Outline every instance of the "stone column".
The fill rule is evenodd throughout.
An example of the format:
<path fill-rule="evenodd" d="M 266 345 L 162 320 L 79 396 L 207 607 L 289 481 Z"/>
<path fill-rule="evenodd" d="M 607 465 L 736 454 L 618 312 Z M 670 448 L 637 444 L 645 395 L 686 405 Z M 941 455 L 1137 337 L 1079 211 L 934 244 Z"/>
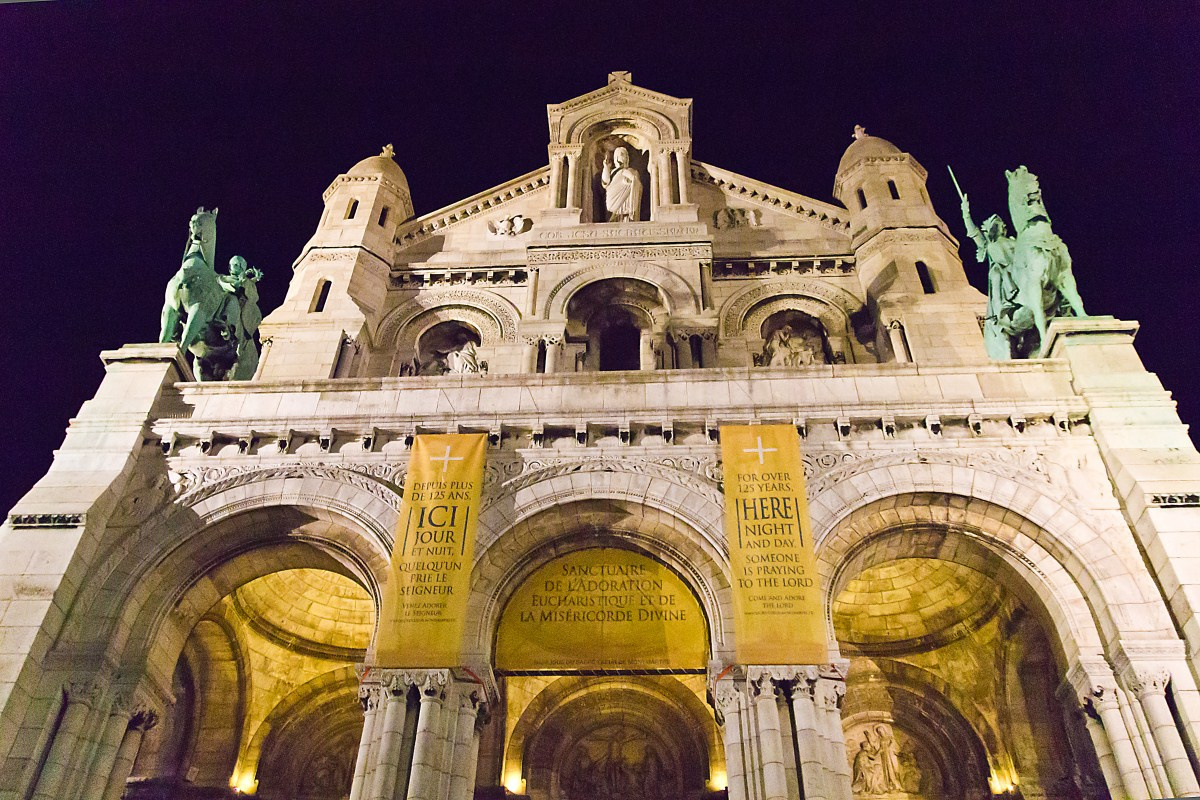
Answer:
<path fill-rule="evenodd" d="M 464 688 L 459 699 L 454 751 L 450 764 L 451 774 L 449 793 L 449 800 L 472 800 L 474 789 L 475 772 L 477 767 L 479 738 L 476 724 L 479 714 L 479 696 L 477 692 Z"/>
<path fill-rule="evenodd" d="M 552 150 L 550 156 L 550 180 L 551 200 L 550 207 L 555 208 L 560 208 L 559 199 L 562 195 L 560 191 L 561 182 L 564 178 L 561 167 L 562 161 L 562 156 Z"/>
<path fill-rule="evenodd" d="M 723 738 L 725 751 L 727 787 L 729 800 L 756 800 L 747 796 L 746 785 L 746 770 L 741 729 L 742 725 L 742 694 L 736 687 L 733 680 L 717 681 L 713 693 L 723 724 Z"/>
<path fill-rule="evenodd" d="M 1172 791 L 1177 796 L 1200 796 L 1200 784 L 1197 780 L 1165 696 L 1170 674 L 1166 669 L 1135 669 L 1129 670 L 1127 682 L 1141 705 L 1163 762 Z"/>
<path fill-rule="evenodd" d="M 792 688 L 791 700 L 796 723 L 795 734 L 801 759 L 800 768 L 805 800 L 829 800 L 828 786 L 829 782 L 828 770 L 822 758 L 823 744 L 817 729 L 816 712 L 814 697 L 817 674 L 815 669 L 798 672 Z"/>
<path fill-rule="evenodd" d="M 546 344 L 546 365 L 545 372 L 549 375 L 558 371 L 558 364 L 562 349 L 561 347 L 562 337 L 556 336 L 547 336 L 543 338 Z"/>
<path fill-rule="evenodd" d="M 360 800 L 363 796 L 371 761 L 370 758 L 372 746 L 376 733 L 376 724 L 379 701 L 379 688 L 374 686 L 361 686 L 359 694 L 359 698 L 364 714 L 364 724 L 359 746 L 351 785 L 350 800 Z"/>
<path fill-rule="evenodd" d="M 426 679 L 421 692 L 420 705 L 407 798 L 411 800 L 436 800 L 440 766 L 437 762 L 439 751 L 442 703 L 444 698 L 444 678 L 440 683 L 431 676 Z"/>
<path fill-rule="evenodd" d="M 852 777 L 847 757 L 841 719 L 841 707 L 845 692 L 844 666 L 842 669 L 825 669 L 821 671 L 816 688 L 815 696 L 818 707 L 825 712 L 825 728 L 824 732 L 828 749 L 827 767 L 830 780 L 829 789 L 830 800 L 852 800 Z"/>
<path fill-rule="evenodd" d="M 1118 772 L 1130 800 L 1149 800 L 1150 794 L 1127 729 L 1119 708 L 1116 696 L 1112 688 L 1097 686 L 1091 692 L 1091 696 L 1083 698 L 1085 702 L 1090 702 L 1101 722 Z"/>
<path fill-rule="evenodd" d="M 701 334 L 702 363 L 700 366 L 707 368 L 711 368 L 717 366 L 718 362 L 717 351 L 717 337 L 715 331 L 706 331 Z"/>
<path fill-rule="evenodd" d="M 761 767 L 763 779 L 763 800 L 787 800 L 787 783 L 782 744 L 781 725 L 777 702 L 775 681 L 768 676 L 760 674 L 752 678 L 750 686 L 755 696 L 754 702 L 757 721 L 756 731 L 761 758 Z"/>
<path fill-rule="evenodd" d="M 580 204 L 577 195 L 579 164 L 578 154 L 571 153 L 567 157 L 567 180 L 566 203 L 566 208 L 578 208 Z"/>
<path fill-rule="evenodd" d="M 639 367 L 641 371 L 651 371 L 655 370 L 657 360 L 655 355 L 654 340 L 654 335 L 652 332 L 643 330 L 641 334 L 639 342 Z"/>
<path fill-rule="evenodd" d="M 678 202 L 686 205 L 689 201 L 689 190 L 687 160 L 685 152 L 681 149 L 675 151 L 678 187 Z"/>
<path fill-rule="evenodd" d="M 76 766 L 73 758 L 79 745 L 79 737 L 100 694 L 100 686 L 94 683 L 72 683 L 66 689 L 66 708 L 61 722 L 56 732 L 33 795 L 34 800 L 60 800 L 63 781 L 70 775 Z"/>
<path fill-rule="evenodd" d="M 389 682 L 382 687 L 375 726 L 380 728 L 377 738 L 378 742 L 370 790 L 368 794 L 369 800 L 392 800 L 398 775 L 403 766 L 398 763 L 406 713 L 407 695 L 407 684 L 403 682 L 393 683 Z M 382 726 L 377 717 L 382 711 Z"/>
<path fill-rule="evenodd" d="M 694 367 L 691 349 L 690 337 L 686 331 L 678 331 L 671 334 L 671 340 L 674 345 L 676 357 L 675 367 L 678 369 L 690 369 Z"/>
<path fill-rule="evenodd" d="M 1115 797 L 1124 789 L 1124 785 L 1105 732 L 1101 724 L 1098 711 L 1089 700 L 1082 710 L 1082 719 L 1093 745 L 1102 774 L 1107 786 Z"/>
<path fill-rule="evenodd" d="M 108 718 L 105 720 L 82 794 L 83 798 L 98 800 L 103 797 L 119 748 L 128 727 L 132 713 L 127 698 L 123 695 L 119 694 L 114 697 L 110 707 Z"/>
<path fill-rule="evenodd" d="M 534 374 L 537 370 L 538 347 L 539 337 L 535 337 L 525 336 L 523 342 L 523 371 L 527 374 Z"/>
<path fill-rule="evenodd" d="M 158 718 L 156 712 L 146 709 L 138 709 L 130 718 L 115 757 L 103 794 L 103 800 L 120 800 L 125 790 L 127 781 L 133 769 L 144 734 L 157 724 Z"/>

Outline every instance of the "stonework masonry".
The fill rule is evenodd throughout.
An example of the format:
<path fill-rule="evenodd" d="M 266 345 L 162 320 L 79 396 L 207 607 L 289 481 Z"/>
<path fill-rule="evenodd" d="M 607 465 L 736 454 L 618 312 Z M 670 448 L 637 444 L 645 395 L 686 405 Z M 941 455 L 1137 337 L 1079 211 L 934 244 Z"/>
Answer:
<path fill-rule="evenodd" d="M 618 71 L 598 90 L 548 108 L 548 164 L 512 181 L 420 217 L 392 149 L 361 161 L 329 185 L 317 230 L 300 251 L 286 299 L 261 322 L 262 358 L 253 381 L 200 382 L 174 344 L 132 344 L 103 354 L 105 379 L 75 417 L 49 471 L 10 511 L 0 529 L 0 800 L 232 797 L 451 800 L 513 796 L 558 800 L 643 797 L 746 800 L 885 798 L 1146 798 L 1200 796 L 1200 459 L 1166 392 L 1133 346 L 1138 324 L 1101 316 L 1053 320 L 1036 359 L 989 361 L 980 329 L 987 299 L 968 284 L 955 237 L 931 206 L 919 161 L 882 138 L 860 134 L 837 166 L 831 204 L 693 160 L 691 101 L 657 94 Z M 708 667 L 698 670 L 498 671 L 493 650 L 506 603 L 529 575 L 561 555 L 594 547 L 632 551 L 668 567 L 694 595 L 703 614 Z M 830 648 L 821 664 L 740 665 L 723 512 L 720 426 L 732 424 L 790 424 L 800 440 Z M 373 661 L 376 629 L 413 438 L 422 433 L 486 433 L 489 444 L 461 662 L 423 670 L 383 669 Z"/>

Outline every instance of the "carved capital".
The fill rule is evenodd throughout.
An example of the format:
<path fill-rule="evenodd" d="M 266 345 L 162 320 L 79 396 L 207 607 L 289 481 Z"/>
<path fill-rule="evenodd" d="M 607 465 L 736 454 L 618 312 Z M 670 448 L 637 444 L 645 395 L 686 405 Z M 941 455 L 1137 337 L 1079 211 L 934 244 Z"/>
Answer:
<path fill-rule="evenodd" d="M 1128 687 L 1139 699 L 1145 696 L 1156 695 L 1164 695 L 1171 678 L 1170 670 L 1162 667 L 1153 666 L 1144 668 L 1131 667 L 1123 675 L 1124 681 Z"/>
<path fill-rule="evenodd" d="M 815 700 L 819 707 L 828 711 L 840 711 L 846 690 L 844 681 L 822 677 L 815 683 Z"/>
<path fill-rule="evenodd" d="M 81 703 L 92 709 L 102 695 L 103 687 L 99 681 L 91 680 L 92 681 L 70 682 L 64 687 L 69 704 Z"/>
<path fill-rule="evenodd" d="M 156 712 L 144 707 L 140 707 L 132 713 L 127 729 L 142 732 L 149 731 L 157 725 L 159 717 Z"/>

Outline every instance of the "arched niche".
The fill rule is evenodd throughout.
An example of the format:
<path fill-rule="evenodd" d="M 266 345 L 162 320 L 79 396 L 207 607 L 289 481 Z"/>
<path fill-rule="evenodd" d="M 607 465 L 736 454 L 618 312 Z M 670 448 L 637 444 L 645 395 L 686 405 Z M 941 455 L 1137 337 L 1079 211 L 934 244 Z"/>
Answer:
<path fill-rule="evenodd" d="M 763 320 L 758 330 L 764 345 L 757 361 L 758 366 L 773 367 L 781 366 L 799 367 L 834 363 L 835 354 L 824 326 L 820 320 L 803 311 L 791 308 L 783 308 L 771 314 Z"/>
<path fill-rule="evenodd" d="M 583 196 L 584 222 L 610 223 L 648 221 L 652 215 L 652 200 L 659 178 L 653 166 L 650 141 L 643 134 L 622 121 L 615 120 L 596 125 L 589 133 L 589 139 L 585 145 L 582 164 L 586 177 L 583 183 Z"/>
<path fill-rule="evenodd" d="M 415 349 L 417 354 L 413 372 L 423 375 L 437 375 L 449 373 L 472 373 L 480 371 L 478 349 L 483 340 L 480 331 L 468 322 L 463 320 L 452 319 L 436 322 L 423 330 L 418 336 Z M 403 364 L 400 374 L 404 374 Z"/>
<path fill-rule="evenodd" d="M 588 284 L 572 295 L 566 306 L 568 355 L 573 355 L 577 371 L 651 370 L 663 366 L 662 332 L 668 315 L 665 298 L 658 287 L 648 282 L 631 278 L 609 278 Z"/>

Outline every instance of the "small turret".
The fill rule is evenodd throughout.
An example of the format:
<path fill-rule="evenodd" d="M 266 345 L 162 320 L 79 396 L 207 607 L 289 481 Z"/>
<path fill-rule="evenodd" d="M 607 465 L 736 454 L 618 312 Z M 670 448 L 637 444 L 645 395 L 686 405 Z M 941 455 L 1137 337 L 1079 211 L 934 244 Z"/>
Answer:
<path fill-rule="evenodd" d="M 325 209 L 317 229 L 294 266 L 294 273 L 284 303 L 263 321 L 262 334 L 273 341 L 259 374 L 264 378 L 327 377 L 353 376 L 358 368 L 358 356 L 385 303 L 398 226 L 412 217 L 413 210 L 407 177 L 393 159 L 394 149 L 389 143 L 377 156 L 365 158 L 334 180 L 324 194 Z"/>
<path fill-rule="evenodd" d="M 979 294 L 969 286 L 957 252 L 957 243 L 932 206 L 926 188 L 927 172 L 915 158 L 885 139 L 867 134 L 860 124 L 839 163 L 834 186 L 834 196 L 849 210 L 852 245 L 856 253 L 858 277 L 878 312 L 877 345 L 881 354 L 890 350 L 894 359 L 950 362 L 975 359 L 983 347 L 975 317 Z"/>

